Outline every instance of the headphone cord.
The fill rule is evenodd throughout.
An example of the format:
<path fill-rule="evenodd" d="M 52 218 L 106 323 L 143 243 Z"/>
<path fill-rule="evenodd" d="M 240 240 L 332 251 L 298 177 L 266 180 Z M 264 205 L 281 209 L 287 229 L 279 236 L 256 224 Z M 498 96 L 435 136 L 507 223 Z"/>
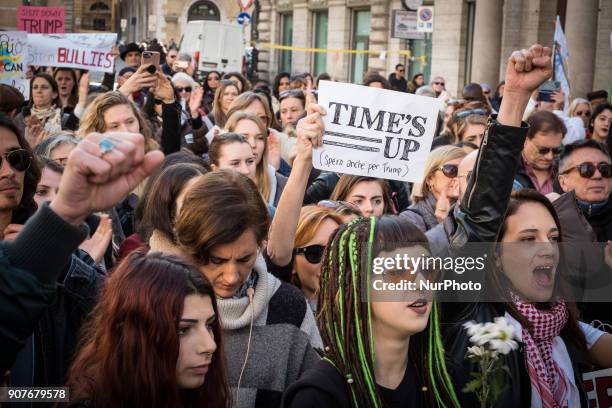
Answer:
<path fill-rule="evenodd" d="M 247 363 L 250 351 L 250 347 L 252 336 L 252 332 L 254 320 L 254 311 L 253 300 L 254 290 L 252 287 L 248 287 L 246 292 L 249 299 L 249 305 L 251 308 L 251 315 L 249 333 L 246 353 L 239 377 L 236 394 L 237 401 L 236 402 L 237 406 L 240 406 L 239 401 L 240 397 L 239 393 L 243 374 Z"/>

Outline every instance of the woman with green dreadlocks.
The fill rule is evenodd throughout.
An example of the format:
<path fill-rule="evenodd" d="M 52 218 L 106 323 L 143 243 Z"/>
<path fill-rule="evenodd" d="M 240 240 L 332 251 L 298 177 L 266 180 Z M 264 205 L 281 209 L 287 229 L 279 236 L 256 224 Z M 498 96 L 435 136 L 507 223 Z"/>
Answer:
<path fill-rule="evenodd" d="M 376 280 L 398 282 L 404 279 L 411 280 L 429 278 L 429 272 L 421 270 L 401 271 L 393 269 L 381 272 L 375 268 L 375 259 L 387 259 L 399 256 L 419 257 L 430 253 L 428 241 L 423 233 L 411 223 L 398 217 L 384 216 L 380 218 L 361 218 L 339 228 L 328 245 L 324 258 L 318 302 L 319 306 L 318 323 L 325 347 L 325 357 L 285 391 L 283 406 L 288 408 L 317 407 L 449 407 L 460 406 L 444 359 L 436 303 L 428 300 L 429 294 L 419 292 L 419 299 L 407 299 L 404 292 L 391 298 L 383 299 L 371 291 Z"/>

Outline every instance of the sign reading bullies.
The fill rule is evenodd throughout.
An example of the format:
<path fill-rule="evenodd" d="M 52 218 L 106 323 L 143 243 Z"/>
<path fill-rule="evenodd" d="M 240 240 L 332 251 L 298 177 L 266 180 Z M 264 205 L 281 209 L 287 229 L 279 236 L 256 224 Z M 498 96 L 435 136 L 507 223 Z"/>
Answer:
<path fill-rule="evenodd" d="M 583 374 L 583 383 L 584 389 L 587 395 L 589 405 L 587 406 L 594 408 L 606 408 L 612 406 L 612 369 L 605 369 L 597 371 L 589 372 Z"/>
<path fill-rule="evenodd" d="M 430 150 L 436 127 L 439 109 L 439 101 L 433 98 L 339 82 L 320 81 L 318 93 L 318 103 L 325 108 L 327 113 L 324 117 L 325 129 L 322 148 L 313 151 L 313 164 L 315 168 L 340 173 L 413 182 L 422 181 L 426 160 Z"/>
<path fill-rule="evenodd" d="M 28 38 L 30 59 L 28 65 L 77 68 L 92 71 L 113 72 L 114 59 L 111 53 L 112 48 L 116 41 L 117 33 L 91 34 L 79 34 L 29 34 Z"/>
<path fill-rule="evenodd" d="M 65 11 L 63 7 L 47 7 L 25 6 L 17 6 L 18 31 L 26 31 L 29 33 L 64 33 L 65 27 Z"/>

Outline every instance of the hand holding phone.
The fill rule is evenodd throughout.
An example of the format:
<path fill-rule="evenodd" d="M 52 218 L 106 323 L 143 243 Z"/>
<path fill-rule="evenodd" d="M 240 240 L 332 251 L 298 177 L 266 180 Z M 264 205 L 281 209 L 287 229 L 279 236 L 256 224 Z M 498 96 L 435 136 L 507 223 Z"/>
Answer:
<path fill-rule="evenodd" d="M 154 68 L 148 68 L 149 72 L 153 74 L 160 69 L 160 53 L 155 51 L 143 51 L 141 58 L 141 65 L 150 65 Z"/>

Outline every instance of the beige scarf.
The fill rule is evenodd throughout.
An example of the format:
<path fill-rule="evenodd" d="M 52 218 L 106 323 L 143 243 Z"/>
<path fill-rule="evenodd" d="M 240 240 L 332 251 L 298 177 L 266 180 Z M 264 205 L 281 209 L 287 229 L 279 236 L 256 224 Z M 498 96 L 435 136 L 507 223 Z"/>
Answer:
<path fill-rule="evenodd" d="M 31 110 L 31 114 L 35 117 L 40 121 L 42 127 L 50 133 L 59 132 L 62 130 L 61 123 L 61 109 L 54 106 L 54 105 L 47 108 L 42 108 L 40 109 L 32 106 Z"/>

